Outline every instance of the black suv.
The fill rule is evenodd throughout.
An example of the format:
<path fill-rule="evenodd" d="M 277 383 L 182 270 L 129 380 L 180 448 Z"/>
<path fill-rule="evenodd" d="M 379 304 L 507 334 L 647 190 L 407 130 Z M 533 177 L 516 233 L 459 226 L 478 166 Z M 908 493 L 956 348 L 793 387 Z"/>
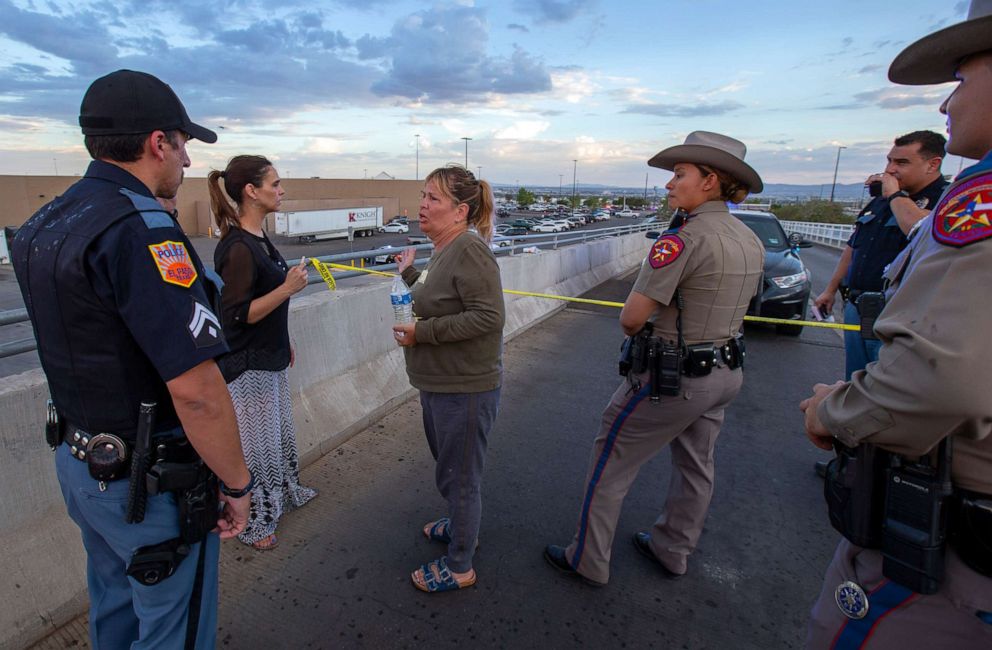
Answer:
<path fill-rule="evenodd" d="M 765 248 L 764 279 L 759 299 L 754 299 L 748 313 L 774 318 L 806 320 L 808 303 L 811 290 L 810 274 L 798 254 L 798 249 L 812 247 L 811 243 L 804 241 L 798 233 L 787 236 L 776 216 L 768 212 L 737 210 L 731 213 L 751 229 L 758 236 Z M 780 334 L 799 336 L 803 326 L 780 324 L 775 327 Z"/>

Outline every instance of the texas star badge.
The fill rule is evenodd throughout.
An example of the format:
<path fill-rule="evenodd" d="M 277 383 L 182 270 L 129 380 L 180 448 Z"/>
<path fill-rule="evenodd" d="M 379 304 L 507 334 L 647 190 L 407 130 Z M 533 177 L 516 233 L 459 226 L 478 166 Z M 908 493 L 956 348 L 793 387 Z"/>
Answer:
<path fill-rule="evenodd" d="M 948 246 L 961 247 L 992 237 L 992 176 L 982 175 L 953 188 L 943 199 L 935 210 L 932 225 L 933 238 L 940 243 Z"/>
<path fill-rule="evenodd" d="M 681 238 L 673 234 L 666 234 L 659 238 L 651 248 L 648 256 L 648 260 L 651 267 L 655 269 L 661 268 L 671 263 L 677 259 L 684 249 L 685 245 Z"/>
<path fill-rule="evenodd" d="M 844 615 L 852 619 L 862 619 L 867 615 L 869 608 L 869 601 L 863 589 L 857 583 L 850 581 L 845 581 L 838 586 L 835 591 L 835 601 L 838 606 Z"/>
<path fill-rule="evenodd" d="M 197 272 L 187 251 L 185 245 L 181 242 L 165 241 L 158 244 L 153 244 L 148 246 L 162 278 L 165 282 L 188 288 L 197 278 Z"/>

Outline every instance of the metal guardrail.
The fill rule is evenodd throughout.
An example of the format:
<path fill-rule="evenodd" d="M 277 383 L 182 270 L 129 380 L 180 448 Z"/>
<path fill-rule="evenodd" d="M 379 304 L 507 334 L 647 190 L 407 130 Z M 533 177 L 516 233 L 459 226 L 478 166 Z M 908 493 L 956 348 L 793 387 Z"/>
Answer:
<path fill-rule="evenodd" d="M 850 224 L 838 224 L 786 221 L 780 223 L 787 232 L 797 232 L 803 235 L 807 240 L 837 248 L 843 248 L 846 244 L 854 230 L 854 226 Z"/>
<path fill-rule="evenodd" d="M 668 222 L 655 222 L 647 224 L 639 222 L 634 224 L 598 229 L 593 229 L 559 233 L 544 233 L 511 237 L 511 245 L 495 248 L 494 253 L 498 255 L 515 255 L 530 247 L 556 249 L 560 246 L 655 229 L 664 229 Z M 334 262 L 339 263 L 377 257 L 387 253 L 381 248 L 314 257 L 322 262 Z M 37 349 L 33 337 L 0 344 L 0 359 Z M 0 312 L 0 326 L 29 321 L 26 309 L 22 308 Z M 339 280 L 367 275 L 361 271 L 335 271 L 334 278 Z M 398 252 L 406 248 L 413 248 L 417 250 L 433 250 L 433 244 L 423 244 L 413 246 L 405 245 L 395 246 L 394 250 Z M 372 265 L 368 267 L 383 271 L 396 270 L 397 264 Z M 308 270 L 308 285 L 322 282 L 320 275 Z M 288 265 L 299 264 L 300 258 L 287 260 Z M 416 263 L 421 264 L 427 262 L 429 258 L 420 258 Z"/>

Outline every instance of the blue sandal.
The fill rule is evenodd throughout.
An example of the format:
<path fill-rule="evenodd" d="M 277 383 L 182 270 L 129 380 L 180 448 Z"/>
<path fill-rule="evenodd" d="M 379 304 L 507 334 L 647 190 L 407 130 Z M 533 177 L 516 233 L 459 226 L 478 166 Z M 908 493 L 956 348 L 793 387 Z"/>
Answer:
<path fill-rule="evenodd" d="M 424 534 L 429 540 L 449 544 L 451 543 L 450 530 L 450 517 L 443 517 L 435 521 L 424 525 Z"/>
<path fill-rule="evenodd" d="M 410 576 L 415 587 L 422 591 L 429 593 L 436 593 L 456 590 L 473 586 L 476 582 L 477 577 L 473 569 L 470 579 L 464 582 L 458 582 L 446 564 L 446 556 L 423 565 Z M 417 580 L 418 571 L 423 573 L 423 584 Z"/>

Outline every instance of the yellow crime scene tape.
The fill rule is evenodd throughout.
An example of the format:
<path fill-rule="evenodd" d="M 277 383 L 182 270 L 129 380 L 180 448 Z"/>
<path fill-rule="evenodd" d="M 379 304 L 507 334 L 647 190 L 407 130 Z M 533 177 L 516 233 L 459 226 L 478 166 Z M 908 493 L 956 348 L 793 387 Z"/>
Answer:
<path fill-rule="evenodd" d="M 797 326 L 815 327 L 851 331 L 860 331 L 860 326 L 851 324 L 773 318 L 757 316 L 744 316 L 746 321 Z M 621 302 L 609 301 L 562 296 L 554 294 L 550 294 L 504 289 L 504 293 L 521 296 L 550 299 L 578 303 L 620 308 L 625 305 Z M 343 270 L 356 271 L 393 278 L 397 274 L 356 267 L 357 266 L 331 263 L 322 263 L 315 259 L 310 259 L 324 278 L 330 288 L 334 289 L 333 280 L 327 267 Z"/>

